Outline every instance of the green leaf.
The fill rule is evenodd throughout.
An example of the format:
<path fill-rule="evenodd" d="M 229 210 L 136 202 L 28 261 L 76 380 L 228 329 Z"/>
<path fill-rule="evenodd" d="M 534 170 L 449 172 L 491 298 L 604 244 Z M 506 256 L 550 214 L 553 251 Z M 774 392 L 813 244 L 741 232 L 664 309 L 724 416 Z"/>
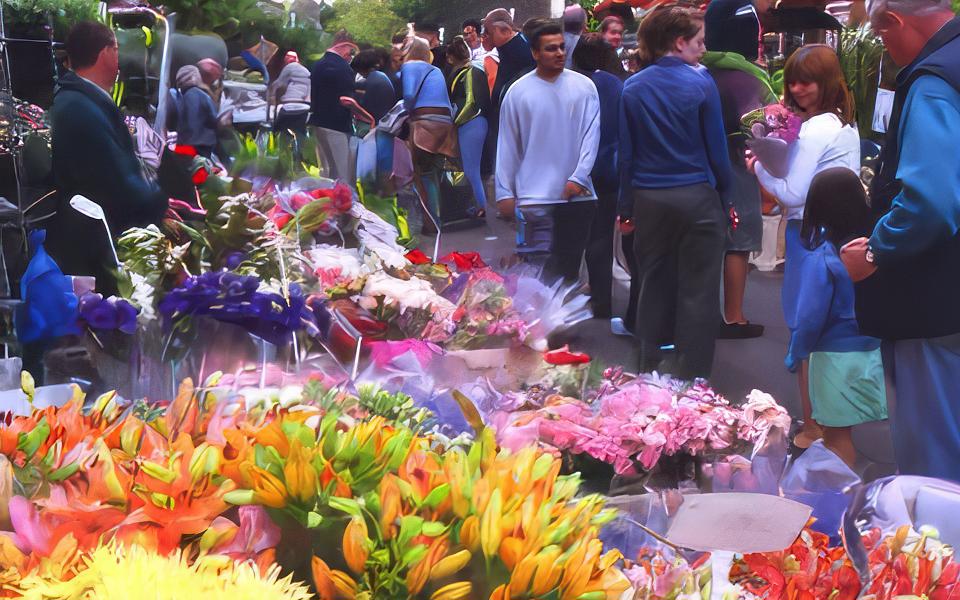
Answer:
<path fill-rule="evenodd" d="M 323 521 L 323 517 L 319 514 L 310 510 L 307 515 L 306 523 L 308 528 L 318 528 Z"/>
<path fill-rule="evenodd" d="M 37 426 L 29 432 L 25 433 L 21 432 L 18 436 L 17 450 L 23 451 L 28 460 L 32 458 L 46 440 L 50 432 L 50 428 L 45 417 L 42 417 Z"/>
<path fill-rule="evenodd" d="M 405 551 L 401 558 L 401 566 L 412 566 L 424 559 L 428 551 L 428 546 L 420 544 Z"/>
<path fill-rule="evenodd" d="M 423 505 L 433 509 L 437 508 L 450 494 L 450 485 L 447 483 L 443 483 L 432 490 L 423 501 Z"/>
<path fill-rule="evenodd" d="M 360 504 L 356 500 L 334 496 L 329 499 L 328 504 L 331 508 L 355 517 L 362 517 Z"/>
<path fill-rule="evenodd" d="M 428 537 L 437 537 L 445 533 L 448 528 L 445 524 L 433 521 L 423 523 L 421 533 Z"/>
<path fill-rule="evenodd" d="M 255 503 L 253 490 L 234 490 L 224 494 L 223 498 L 225 502 L 235 505 L 251 505 Z"/>
<path fill-rule="evenodd" d="M 410 541 L 416 536 L 421 534 L 423 526 L 424 519 L 418 516 L 410 515 L 401 518 L 400 528 L 397 540 L 398 546 L 402 548 L 407 546 Z"/>
<path fill-rule="evenodd" d="M 79 463 L 73 463 L 62 467 L 50 473 L 47 477 L 48 481 L 59 482 L 65 480 L 77 472 L 80 466 Z"/>

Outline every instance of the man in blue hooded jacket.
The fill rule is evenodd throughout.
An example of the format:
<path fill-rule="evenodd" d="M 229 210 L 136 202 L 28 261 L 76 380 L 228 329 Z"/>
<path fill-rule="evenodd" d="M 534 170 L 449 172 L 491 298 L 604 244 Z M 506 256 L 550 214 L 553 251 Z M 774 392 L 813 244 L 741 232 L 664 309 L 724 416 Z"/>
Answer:
<path fill-rule="evenodd" d="M 858 239 L 845 246 L 841 256 L 854 281 L 858 281 L 856 311 L 862 333 L 883 339 L 885 369 L 893 381 L 896 397 L 890 412 L 895 452 L 900 473 L 960 480 L 960 404 L 957 400 L 960 383 L 960 278 L 956 277 L 960 259 L 960 166 L 955 149 L 960 135 L 960 19 L 953 14 L 949 0 L 875 0 L 867 4 L 871 22 L 894 61 L 904 67 L 897 77 L 897 88 L 880 167 L 871 189 L 872 208 L 880 216 L 871 237 Z"/>

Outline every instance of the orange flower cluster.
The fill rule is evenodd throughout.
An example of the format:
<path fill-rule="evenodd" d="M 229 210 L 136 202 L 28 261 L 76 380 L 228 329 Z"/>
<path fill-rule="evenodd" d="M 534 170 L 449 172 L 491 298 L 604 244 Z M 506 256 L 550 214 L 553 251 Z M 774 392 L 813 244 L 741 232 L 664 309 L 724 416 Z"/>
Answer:
<path fill-rule="evenodd" d="M 472 444 L 448 447 L 401 424 L 377 417 L 358 420 L 305 404 L 286 409 L 247 411 L 240 404 L 219 403 L 187 381 L 166 410 L 125 409 L 109 394 L 85 412 L 80 396 L 60 409 L 45 409 L 0 430 L 1 472 L 17 483 L 0 489 L 19 491 L 10 500 L 6 535 L 0 535 L 1 582 L 12 590 L 27 572 L 67 578 L 82 566 L 80 557 L 106 543 L 139 547 L 164 555 L 179 551 L 188 559 L 214 554 L 252 562 L 266 573 L 279 555 L 297 554 L 312 576 L 321 600 L 342 598 L 459 600 L 464 598 L 586 600 L 619 600 L 630 588 L 616 551 L 604 553 L 597 530 L 613 516 L 597 495 L 578 499 L 579 478 L 559 475 L 559 459 L 532 447 L 515 453 L 498 450 L 491 431 L 483 429 Z M 282 534 L 306 541 L 307 547 L 284 548 Z M 240 526 L 222 515 L 240 506 Z"/>
<path fill-rule="evenodd" d="M 741 584 L 744 589 L 758 597 L 774 600 L 856 600 L 862 587 L 857 573 L 842 547 L 830 547 L 828 536 L 808 528 L 803 530 L 794 543 L 788 548 L 780 552 L 762 553 L 745 555 L 742 560 L 735 563 L 731 571 L 731 581 Z"/>

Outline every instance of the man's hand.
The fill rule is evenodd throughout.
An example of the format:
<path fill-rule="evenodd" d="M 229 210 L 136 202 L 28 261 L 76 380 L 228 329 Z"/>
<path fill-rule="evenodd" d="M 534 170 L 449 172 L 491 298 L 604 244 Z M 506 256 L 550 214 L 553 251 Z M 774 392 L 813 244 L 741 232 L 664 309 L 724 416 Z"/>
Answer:
<path fill-rule="evenodd" d="M 858 282 L 868 278 L 877 270 L 876 266 L 867 260 L 867 255 L 869 248 L 869 240 L 866 238 L 858 238 L 845 245 L 841 250 L 840 255 L 841 259 L 851 278 L 854 282 Z"/>
<path fill-rule="evenodd" d="M 516 202 L 515 198 L 505 198 L 497 201 L 497 209 L 500 218 L 509 221 L 513 221 L 515 218 L 515 212 Z"/>
<path fill-rule="evenodd" d="M 617 217 L 617 225 L 622 235 L 628 235 L 632 234 L 635 230 L 635 226 L 632 219 L 628 217 Z"/>
<path fill-rule="evenodd" d="M 562 197 L 563 200 L 569 200 L 576 197 L 586 196 L 589 194 L 588 190 L 579 184 L 571 181 L 567 181 Z"/>

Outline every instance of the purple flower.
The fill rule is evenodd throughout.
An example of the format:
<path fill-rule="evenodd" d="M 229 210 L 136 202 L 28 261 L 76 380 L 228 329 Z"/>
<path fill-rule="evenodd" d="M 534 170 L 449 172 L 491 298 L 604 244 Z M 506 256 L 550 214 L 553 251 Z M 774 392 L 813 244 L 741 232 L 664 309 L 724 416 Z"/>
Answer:
<path fill-rule="evenodd" d="M 181 319 L 197 316 L 208 316 L 218 321 L 238 325 L 254 335 L 274 344 L 280 345 L 289 341 L 292 333 L 305 328 L 310 335 L 321 335 L 329 329 L 329 317 L 324 308 L 320 319 L 314 308 L 307 305 L 307 300 L 298 284 L 290 284 L 287 297 L 279 294 L 258 291 L 259 281 L 256 277 L 239 275 L 228 271 L 206 273 L 191 277 L 161 300 L 159 307 L 168 327 Z"/>
<path fill-rule="evenodd" d="M 79 304 L 79 313 L 81 321 L 86 323 L 90 328 L 97 330 L 119 330 L 124 333 L 131 334 L 136 331 L 138 310 L 126 300 L 112 296 L 106 299 L 100 294 L 88 292 L 81 296 Z"/>
<path fill-rule="evenodd" d="M 224 264 L 228 270 L 236 270 L 246 259 L 246 255 L 242 252 L 236 251 L 228 254 L 225 258 Z"/>

